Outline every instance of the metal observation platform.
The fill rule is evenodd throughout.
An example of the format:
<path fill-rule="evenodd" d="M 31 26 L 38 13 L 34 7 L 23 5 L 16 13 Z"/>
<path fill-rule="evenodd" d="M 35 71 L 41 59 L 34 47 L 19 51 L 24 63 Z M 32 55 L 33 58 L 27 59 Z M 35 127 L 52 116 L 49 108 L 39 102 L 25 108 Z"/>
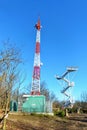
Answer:
<path fill-rule="evenodd" d="M 70 81 L 70 78 L 68 78 L 66 77 L 68 75 L 68 77 L 69 77 L 69 75 L 71 72 L 77 71 L 78 69 L 77 67 L 67 67 L 66 72 L 62 76 L 59 76 L 57 75 L 55 77 L 59 81 L 62 81 L 63 83 L 61 84 L 63 88 L 61 91 L 62 94 L 64 94 L 66 96 L 67 100 L 65 101 L 65 103 L 64 103 L 64 108 L 69 107 L 72 108 L 73 106 L 74 101 L 72 96 L 71 93 L 68 92 L 68 90 L 70 90 L 74 86 L 74 82 Z M 65 84 L 64 84 L 65 81 Z M 64 85 L 65 85 L 65 86 Z M 63 86 L 64 86 L 64 87 Z"/>

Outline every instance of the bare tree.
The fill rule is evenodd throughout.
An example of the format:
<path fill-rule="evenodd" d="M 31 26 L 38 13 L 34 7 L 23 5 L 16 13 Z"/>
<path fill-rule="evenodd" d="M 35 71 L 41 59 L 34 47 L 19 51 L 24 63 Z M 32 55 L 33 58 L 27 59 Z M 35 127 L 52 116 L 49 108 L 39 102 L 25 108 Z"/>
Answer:
<path fill-rule="evenodd" d="M 40 92 L 41 90 L 41 95 L 42 95 L 46 96 L 46 100 L 49 100 L 50 96 L 49 97 L 50 93 L 48 89 L 47 86 L 47 85 L 45 81 L 41 82 L 41 87 L 40 85 L 41 89 Z"/>
<path fill-rule="evenodd" d="M 81 96 L 81 100 L 84 102 L 87 102 L 87 92 L 85 91 L 86 92 L 82 92 Z"/>
<path fill-rule="evenodd" d="M 44 81 L 42 82 L 41 83 L 41 94 L 45 96 L 46 96 L 46 100 L 48 101 L 49 100 L 52 102 L 57 99 L 54 93 L 50 91 L 47 87 L 47 85 L 45 81 Z"/>
<path fill-rule="evenodd" d="M 87 113 L 87 92 L 85 91 L 86 92 L 82 92 L 81 97 L 81 108 L 84 113 Z"/>
<path fill-rule="evenodd" d="M 0 78 L 1 76 L 0 80 L 1 78 L 0 83 L 0 88 L 1 92 L 0 97 L 1 100 L 0 101 L 2 101 L 1 104 L 3 104 L 5 111 L 5 113 L 4 113 L 6 117 L 8 110 L 9 112 L 9 105 L 11 97 L 12 91 L 17 82 L 18 82 L 19 78 L 18 76 L 19 72 L 18 68 L 20 64 L 21 63 L 22 63 L 20 56 L 20 51 L 19 51 L 14 47 L 10 45 L 7 43 L 5 43 L 2 50 L 0 52 Z M 6 129 L 6 118 L 4 118 L 3 129 L 4 130 Z M 1 99 L 3 98 L 4 100 Z"/>

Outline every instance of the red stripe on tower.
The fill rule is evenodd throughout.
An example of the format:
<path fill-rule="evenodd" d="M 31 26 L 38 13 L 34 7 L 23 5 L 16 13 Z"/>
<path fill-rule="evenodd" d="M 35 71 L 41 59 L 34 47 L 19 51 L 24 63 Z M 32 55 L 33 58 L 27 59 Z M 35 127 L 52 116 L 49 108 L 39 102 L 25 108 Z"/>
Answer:
<path fill-rule="evenodd" d="M 40 23 L 40 19 L 39 19 L 37 24 L 35 26 L 37 30 L 40 30 L 41 28 Z"/>
<path fill-rule="evenodd" d="M 40 77 L 40 67 L 36 66 L 34 67 L 33 78 L 35 79 L 39 79 Z"/>
<path fill-rule="evenodd" d="M 38 41 L 36 44 L 36 53 L 40 53 L 40 43 Z"/>

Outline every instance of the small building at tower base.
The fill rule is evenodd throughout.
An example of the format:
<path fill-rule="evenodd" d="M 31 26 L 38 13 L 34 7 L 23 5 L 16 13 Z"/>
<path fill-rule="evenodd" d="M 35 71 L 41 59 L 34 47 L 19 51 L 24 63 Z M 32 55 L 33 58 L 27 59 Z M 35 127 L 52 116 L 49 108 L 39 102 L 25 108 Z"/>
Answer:
<path fill-rule="evenodd" d="M 35 113 L 42 113 L 46 112 L 46 99 L 44 95 L 38 95 L 40 96 L 36 95 L 25 95 L 22 97 L 26 99 L 25 100 L 22 106 L 22 112 Z"/>

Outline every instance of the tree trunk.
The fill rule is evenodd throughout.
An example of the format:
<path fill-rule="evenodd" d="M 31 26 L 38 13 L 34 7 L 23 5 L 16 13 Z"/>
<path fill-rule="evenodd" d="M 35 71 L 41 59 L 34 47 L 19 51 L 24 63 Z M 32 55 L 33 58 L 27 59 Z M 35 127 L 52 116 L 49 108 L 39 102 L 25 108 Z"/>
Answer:
<path fill-rule="evenodd" d="M 7 100 L 6 104 L 5 113 L 4 112 L 5 115 L 3 121 L 3 130 L 6 130 L 6 120 L 8 112 L 9 100 L 9 94 L 7 94 Z"/>

